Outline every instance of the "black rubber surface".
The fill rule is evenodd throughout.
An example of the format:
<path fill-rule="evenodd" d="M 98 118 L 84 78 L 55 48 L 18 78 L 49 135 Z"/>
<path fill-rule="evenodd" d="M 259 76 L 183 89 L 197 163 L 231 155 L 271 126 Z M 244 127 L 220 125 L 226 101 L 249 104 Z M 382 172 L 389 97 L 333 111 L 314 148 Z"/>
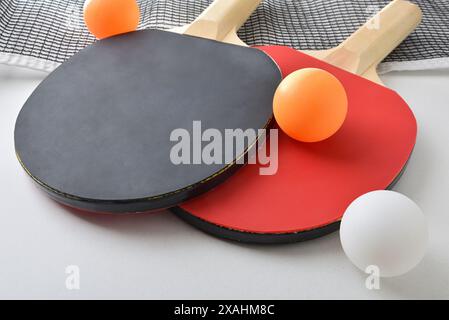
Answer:
<path fill-rule="evenodd" d="M 29 175 L 55 199 L 71 206 L 94 211 L 117 212 L 138 212 L 170 207 L 201 193 L 221 182 L 236 169 L 235 165 L 220 164 L 208 165 L 201 164 L 175 165 L 170 161 L 170 150 L 177 143 L 169 141 L 173 129 L 183 128 L 192 133 L 193 121 L 202 121 L 202 129 L 258 129 L 268 126 L 272 117 L 272 100 L 274 92 L 281 79 L 280 71 L 272 60 L 259 50 L 161 31 L 144 30 L 100 41 L 83 50 L 61 66 L 45 79 L 28 100 L 18 116 L 15 132 L 15 145 L 18 158 Z M 251 145 L 256 141 L 247 141 Z"/>

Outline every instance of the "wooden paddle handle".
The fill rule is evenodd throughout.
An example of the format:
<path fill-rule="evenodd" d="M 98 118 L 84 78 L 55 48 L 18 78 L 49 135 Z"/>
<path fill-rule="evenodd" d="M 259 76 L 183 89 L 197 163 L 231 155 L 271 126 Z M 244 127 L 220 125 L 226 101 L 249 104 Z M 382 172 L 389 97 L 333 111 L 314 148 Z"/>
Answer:
<path fill-rule="evenodd" d="M 328 57 L 325 60 L 346 70 L 360 75 L 367 71 L 371 66 L 376 66 L 398 46 L 419 24 L 422 18 L 422 13 L 419 7 L 416 5 L 404 0 L 394 0 L 372 18 L 362 27 L 344 42 Z"/>
<path fill-rule="evenodd" d="M 262 0 L 215 0 L 194 22 L 190 24 L 184 32 L 184 34 L 206 38 L 220 41 L 224 41 L 228 37 L 230 33 L 236 33 L 258 6 Z"/>

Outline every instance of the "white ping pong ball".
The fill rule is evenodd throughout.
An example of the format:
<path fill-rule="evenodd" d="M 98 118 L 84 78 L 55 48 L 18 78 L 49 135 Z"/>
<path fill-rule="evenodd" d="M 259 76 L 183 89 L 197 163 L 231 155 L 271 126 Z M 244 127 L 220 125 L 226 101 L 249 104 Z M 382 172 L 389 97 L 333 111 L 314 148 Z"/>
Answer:
<path fill-rule="evenodd" d="M 343 249 L 350 261 L 365 273 L 367 267 L 376 265 L 382 277 L 392 277 L 404 274 L 414 268 L 423 258 L 426 250 L 428 239 L 428 231 L 427 220 L 422 211 L 414 202 L 402 194 L 391 191 L 374 191 L 357 198 L 347 209 L 341 221 L 340 236 Z"/>

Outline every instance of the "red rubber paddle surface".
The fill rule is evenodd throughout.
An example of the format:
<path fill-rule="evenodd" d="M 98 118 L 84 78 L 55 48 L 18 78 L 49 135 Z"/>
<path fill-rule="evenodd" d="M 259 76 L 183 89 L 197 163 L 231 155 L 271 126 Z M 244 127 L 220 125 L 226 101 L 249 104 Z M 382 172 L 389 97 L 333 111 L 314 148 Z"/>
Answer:
<path fill-rule="evenodd" d="M 308 67 L 321 68 L 330 72 L 343 82 L 348 94 L 349 104 L 348 116 L 343 126 L 334 136 L 322 142 L 309 144 L 299 142 L 290 138 L 279 130 L 279 162 L 277 174 L 270 176 L 259 176 L 259 165 L 247 165 L 226 182 L 207 193 L 188 202 L 173 210 L 182 218 L 209 232 L 231 239 L 250 242 L 270 242 L 270 236 L 294 234 L 292 239 L 286 238 L 285 242 L 305 240 L 326 234 L 336 229 L 346 208 L 357 197 L 370 191 L 389 188 L 400 175 L 408 161 L 416 142 L 417 126 L 414 115 L 402 98 L 395 92 L 380 85 L 338 68 L 290 48 L 278 46 L 260 48 L 275 60 L 280 67 L 284 77 L 296 70 Z M 331 231 L 325 227 L 337 224 Z M 301 232 L 308 235 L 301 238 Z M 282 239 L 273 242 L 284 242 Z"/>

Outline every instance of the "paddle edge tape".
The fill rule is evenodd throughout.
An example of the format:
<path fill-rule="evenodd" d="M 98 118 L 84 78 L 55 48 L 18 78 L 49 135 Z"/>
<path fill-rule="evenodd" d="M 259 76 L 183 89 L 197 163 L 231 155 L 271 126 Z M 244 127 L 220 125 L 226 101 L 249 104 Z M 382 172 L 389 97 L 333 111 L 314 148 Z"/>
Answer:
<path fill-rule="evenodd" d="M 127 200 L 100 200 L 83 198 L 64 193 L 47 185 L 31 174 L 16 151 L 16 156 L 21 166 L 29 177 L 44 191 L 54 200 L 68 206 L 90 212 L 107 214 L 108 213 L 124 214 L 131 213 L 142 213 L 166 209 L 200 195 L 219 185 L 234 174 L 243 165 L 238 163 L 238 159 L 245 157 L 251 153 L 257 143 L 261 139 L 257 136 L 257 140 L 235 161 L 206 179 L 173 192 L 146 198 L 133 199 Z M 264 129 L 269 127 L 274 122 L 272 117 Z"/>
<path fill-rule="evenodd" d="M 210 222 L 193 215 L 180 207 L 175 207 L 168 209 L 179 218 L 187 223 L 200 230 L 215 237 L 247 244 L 284 244 L 308 241 L 325 236 L 339 230 L 341 219 L 312 229 L 302 230 L 296 232 L 282 233 L 261 233 L 249 232 L 227 228 Z M 409 162 L 407 161 L 400 173 L 391 183 L 385 190 L 392 190 L 405 172 Z"/>

